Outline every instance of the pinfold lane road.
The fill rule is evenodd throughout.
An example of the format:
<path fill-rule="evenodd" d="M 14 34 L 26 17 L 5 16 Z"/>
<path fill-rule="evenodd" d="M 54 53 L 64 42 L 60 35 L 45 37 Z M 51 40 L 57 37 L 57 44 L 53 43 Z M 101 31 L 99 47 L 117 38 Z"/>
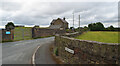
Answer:
<path fill-rule="evenodd" d="M 34 52 L 37 47 L 37 46 L 42 45 L 44 46 L 39 47 L 41 48 L 46 47 L 44 45 L 47 45 L 48 42 L 48 44 L 52 41 L 54 41 L 54 37 L 48 37 L 50 38 L 45 38 L 30 40 L 18 41 L 14 42 L 2 43 L 2 64 L 31 64 L 31 58 Z M 39 62 L 44 62 L 42 60 Z M 48 62 L 50 62 L 52 61 L 49 59 L 47 59 L 51 61 Z M 44 56 L 46 56 L 45 54 Z"/>

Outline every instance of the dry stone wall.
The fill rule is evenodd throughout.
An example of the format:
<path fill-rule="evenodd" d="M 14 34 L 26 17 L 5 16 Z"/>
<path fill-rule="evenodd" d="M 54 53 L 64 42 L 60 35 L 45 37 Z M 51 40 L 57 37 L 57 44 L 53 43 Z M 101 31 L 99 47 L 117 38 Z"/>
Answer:
<path fill-rule="evenodd" d="M 55 31 L 51 29 L 41 28 L 32 28 L 32 37 L 35 38 L 48 36 L 51 36 L 55 34 Z"/>
<path fill-rule="evenodd" d="M 0 41 L 12 41 L 21 40 L 34 38 L 38 38 L 43 37 L 52 36 L 56 34 L 63 34 L 67 31 L 63 30 L 57 30 L 46 28 L 34 28 L 36 27 L 30 28 L 26 28 L 20 27 L 22 28 L 18 27 L 20 28 L 16 28 L 12 30 L 8 30 L 4 29 L 0 30 Z M 6 34 L 7 31 L 11 32 L 9 33 L 11 34 Z"/>
<path fill-rule="evenodd" d="M 41 37 L 52 36 L 56 34 L 61 34 L 65 33 L 65 30 L 58 30 L 46 28 L 32 28 L 32 37 L 35 38 Z"/>
<path fill-rule="evenodd" d="M 55 45 L 58 49 L 58 55 L 63 59 L 65 63 L 72 64 L 118 64 L 120 61 L 120 55 L 118 53 L 119 49 L 120 51 L 120 47 L 119 45 L 114 43 L 115 44 L 111 43 L 104 43 L 93 41 L 82 40 L 71 38 L 67 36 L 62 36 L 56 35 L 55 38 Z M 65 47 L 69 48 L 70 49 L 68 52 L 67 50 L 66 52 Z M 74 53 L 71 53 L 70 52 L 71 49 L 71 52 L 73 49 Z"/>

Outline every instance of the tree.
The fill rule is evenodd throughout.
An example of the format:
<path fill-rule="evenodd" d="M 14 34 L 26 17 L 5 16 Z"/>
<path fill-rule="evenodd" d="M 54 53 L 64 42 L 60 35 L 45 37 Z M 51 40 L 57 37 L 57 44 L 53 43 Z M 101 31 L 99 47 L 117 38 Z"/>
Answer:
<path fill-rule="evenodd" d="M 95 26 L 96 27 L 95 25 L 97 24 L 94 23 L 92 23 L 88 25 L 89 29 L 92 31 L 96 30 Z"/>
<path fill-rule="evenodd" d="M 92 31 L 99 31 L 104 30 L 104 25 L 100 22 L 96 22 L 98 23 L 92 23 L 88 25 L 89 29 Z"/>
<path fill-rule="evenodd" d="M 89 28 L 86 26 L 84 26 L 84 28 Z"/>
<path fill-rule="evenodd" d="M 108 30 L 114 31 L 114 27 L 111 25 L 112 26 L 108 27 Z"/>
<path fill-rule="evenodd" d="M 104 26 L 102 23 L 98 22 L 97 24 L 96 22 L 96 29 L 102 31 L 100 30 L 104 30 L 105 27 Z"/>
<path fill-rule="evenodd" d="M 74 27 L 70 27 L 70 29 L 74 29 Z"/>
<path fill-rule="evenodd" d="M 88 24 L 89 29 L 92 30 L 92 23 L 90 24 Z"/>
<path fill-rule="evenodd" d="M 8 22 L 6 26 L 5 24 L 5 28 L 8 30 L 14 29 L 15 26 L 14 23 L 10 22 Z"/>
<path fill-rule="evenodd" d="M 76 28 L 78 29 L 82 28 L 80 27 Z"/>

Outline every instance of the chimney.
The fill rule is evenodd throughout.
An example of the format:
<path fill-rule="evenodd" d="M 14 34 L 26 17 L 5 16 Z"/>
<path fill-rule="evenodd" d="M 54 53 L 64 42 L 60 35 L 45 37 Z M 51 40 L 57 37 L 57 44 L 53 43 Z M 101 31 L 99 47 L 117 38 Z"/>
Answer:
<path fill-rule="evenodd" d="M 62 19 L 65 20 L 65 17 Z"/>

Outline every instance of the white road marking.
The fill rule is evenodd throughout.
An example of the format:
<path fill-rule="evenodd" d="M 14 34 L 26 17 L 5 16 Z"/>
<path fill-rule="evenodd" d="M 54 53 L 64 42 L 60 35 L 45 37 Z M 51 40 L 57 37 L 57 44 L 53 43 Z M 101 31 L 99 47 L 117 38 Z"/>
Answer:
<path fill-rule="evenodd" d="M 32 58 L 32 62 L 33 66 L 35 66 L 35 55 L 37 51 L 42 45 L 42 44 L 39 46 L 38 46 L 33 54 Z"/>

